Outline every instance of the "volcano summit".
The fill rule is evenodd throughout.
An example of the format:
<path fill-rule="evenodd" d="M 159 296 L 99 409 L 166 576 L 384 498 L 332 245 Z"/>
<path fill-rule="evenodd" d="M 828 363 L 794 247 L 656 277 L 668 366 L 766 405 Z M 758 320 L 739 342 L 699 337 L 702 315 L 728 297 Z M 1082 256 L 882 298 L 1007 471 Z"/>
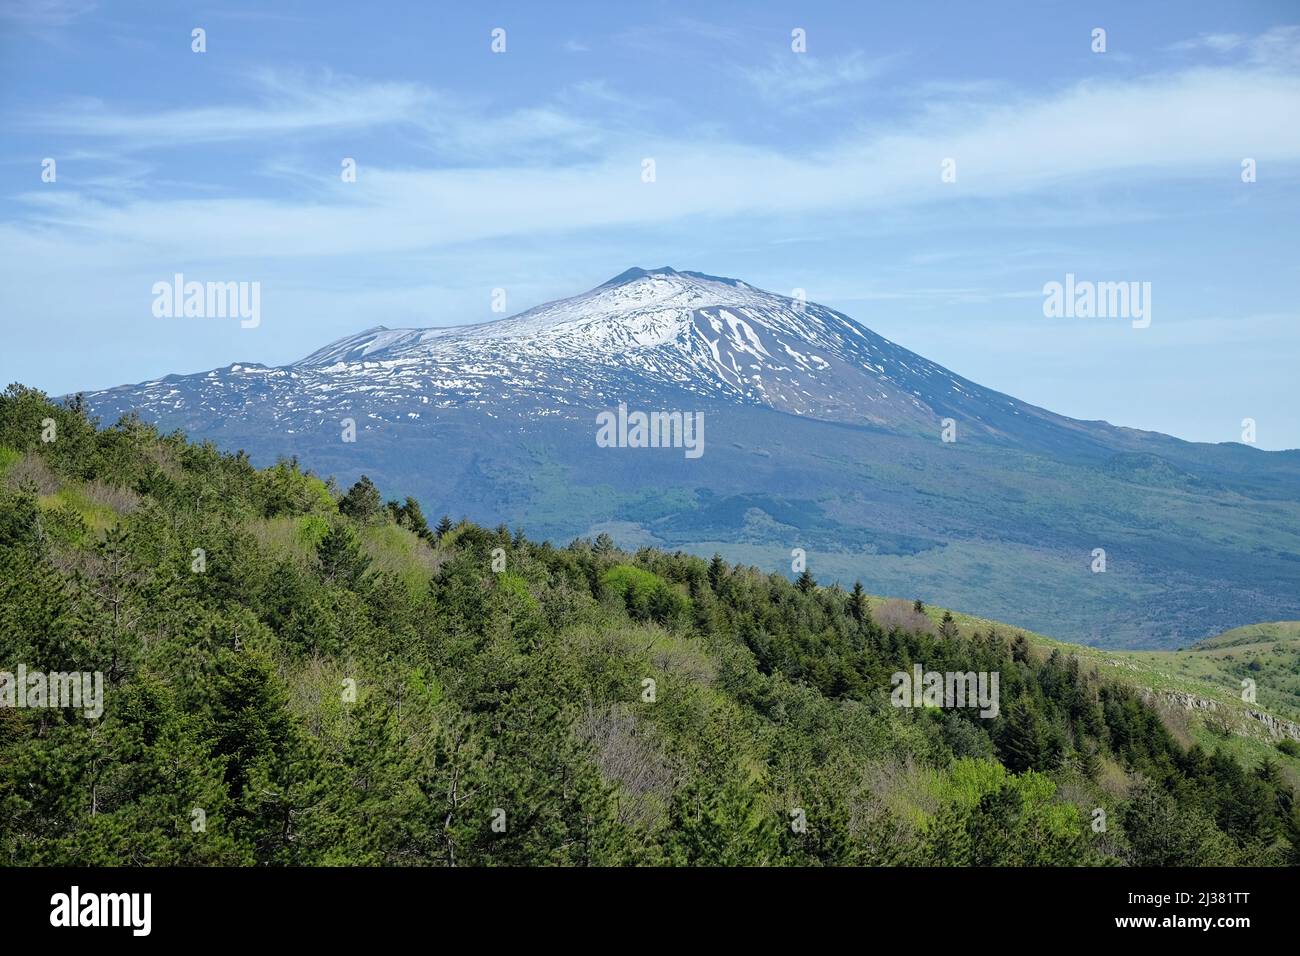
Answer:
<path fill-rule="evenodd" d="M 262 464 L 288 453 L 345 483 L 365 472 L 387 490 L 419 497 L 426 511 L 522 525 L 532 536 L 555 539 L 608 532 L 622 544 L 692 549 L 788 573 L 791 549 L 806 549 L 810 569 L 822 582 L 862 580 L 869 590 L 955 606 L 1068 639 L 1109 646 L 1174 647 L 1239 624 L 1300 617 L 1300 452 L 1267 452 L 1236 444 L 1194 444 L 1156 433 L 1070 419 L 976 384 L 826 307 L 757 289 L 743 281 L 666 268 L 628 270 L 588 292 L 490 323 L 431 329 L 369 328 L 280 368 L 245 363 L 86 394 L 88 407 L 108 421 L 133 410 L 150 422 L 246 451 Z M 601 445 L 597 418 L 622 406 L 708 418 L 709 442 L 704 455 Z M 1094 573 L 1093 551 L 1106 551 L 1105 573 Z"/>

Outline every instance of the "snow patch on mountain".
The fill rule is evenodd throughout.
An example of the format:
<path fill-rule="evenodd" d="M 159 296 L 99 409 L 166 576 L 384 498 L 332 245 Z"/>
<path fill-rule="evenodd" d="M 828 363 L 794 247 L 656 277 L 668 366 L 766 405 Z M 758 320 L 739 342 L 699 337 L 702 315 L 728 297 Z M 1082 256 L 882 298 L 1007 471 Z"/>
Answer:
<path fill-rule="evenodd" d="M 490 408 L 499 413 L 532 417 L 610 406 L 629 399 L 644 403 L 661 394 L 679 404 L 693 400 L 760 405 L 797 415 L 913 431 L 935 429 L 943 416 L 961 417 L 971 429 L 997 432 L 1000 422 L 1028 410 L 1041 417 L 1047 414 L 969 381 L 893 343 L 834 310 L 755 288 L 744 281 L 667 268 L 630 269 L 584 294 L 548 303 L 503 320 L 457 327 L 392 329 L 380 325 L 338 340 L 281 369 L 246 363 L 193 376 L 177 376 L 91 395 L 98 406 L 236 417 L 242 405 L 269 403 L 278 421 L 318 420 L 358 407 L 381 419 L 405 419 L 414 406 Z"/>

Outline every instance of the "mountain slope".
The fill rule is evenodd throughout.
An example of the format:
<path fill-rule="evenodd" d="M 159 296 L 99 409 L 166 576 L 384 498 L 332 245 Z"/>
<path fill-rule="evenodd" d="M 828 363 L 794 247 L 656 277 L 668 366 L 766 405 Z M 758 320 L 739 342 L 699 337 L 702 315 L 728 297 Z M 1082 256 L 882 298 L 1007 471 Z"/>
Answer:
<path fill-rule="evenodd" d="M 861 578 L 883 593 L 917 587 L 924 598 L 1070 638 L 1108 645 L 1175 646 L 1251 621 L 1300 615 L 1300 452 L 1266 453 L 1240 445 L 1198 445 L 1151 433 L 1068 419 L 975 384 L 877 335 L 838 312 L 753 288 L 744 282 L 666 268 L 630 270 L 584 294 L 498 321 L 446 329 L 368 329 L 279 369 L 247 364 L 87 394 L 87 404 L 109 422 L 125 411 L 250 454 L 260 462 L 295 453 L 350 481 L 362 472 L 441 511 L 523 525 L 535 534 L 561 539 L 604 530 L 624 542 L 722 553 L 769 568 L 788 568 L 792 548 L 803 548 L 821 580 Z M 621 403 L 645 411 L 699 411 L 705 419 L 705 455 L 687 461 L 678 449 L 598 448 L 594 415 Z M 1107 572 L 1093 575 L 1091 554 L 1107 551 Z M 942 441 L 944 419 L 954 420 L 956 442 Z M 357 441 L 343 440 L 348 419 L 356 423 Z"/>
<path fill-rule="evenodd" d="M 444 407 L 517 407 L 521 416 L 547 415 L 568 408 L 601 408 L 630 397 L 668 396 L 753 405 L 824 420 L 933 432 L 942 417 L 955 416 L 974 435 L 1026 434 L 1036 424 L 1058 428 L 1080 438 L 1111 436 L 1115 430 L 1065 419 L 979 386 L 879 336 L 835 311 L 754 288 L 740 281 L 666 269 L 632 269 L 581 296 L 545 304 L 511 318 L 479 325 L 432 329 L 373 328 L 330 344 L 284 369 L 245 363 L 194 376 L 171 376 L 130 389 L 141 411 L 173 415 L 222 413 L 221 402 L 240 398 L 273 403 L 279 419 L 337 410 L 338 399 L 364 395 L 372 415 L 398 417 Z M 88 396 L 99 403 L 124 394 L 117 389 Z"/>
<path fill-rule="evenodd" d="M 1300 621 L 1250 625 L 1224 633 L 1188 648 L 1166 651 L 1121 651 L 1083 647 L 953 610 L 957 633 L 963 637 L 992 627 L 1012 638 L 1022 637 L 1043 656 L 1055 653 L 1075 655 L 1084 666 L 1133 687 L 1159 710 L 1168 725 L 1188 743 L 1199 743 L 1208 750 L 1227 748 L 1251 765 L 1265 759 L 1280 760 L 1295 779 L 1300 780 Z M 938 631 L 945 609 L 931 606 L 925 609 L 933 629 Z M 1254 701 L 1244 694 L 1243 679 L 1253 680 Z M 1260 642 L 1240 635 L 1262 633 L 1276 635 Z"/>
<path fill-rule="evenodd" d="M 1294 758 L 1234 760 L 1224 739 L 1210 749 L 1188 747 L 1139 693 L 1091 665 L 1086 648 L 1047 653 L 999 625 L 935 629 L 906 602 L 886 602 L 679 553 L 619 551 L 604 540 L 558 547 L 467 523 L 430 528 L 413 502 L 386 507 L 369 481 L 340 497 L 292 463 L 257 471 L 247 461 L 132 422 L 97 432 L 82 414 L 15 387 L 0 395 L 0 615 L 0 662 L 27 662 L 28 671 L 101 673 L 100 713 L 37 706 L 0 708 L 0 861 L 13 865 L 163 865 L 1279 865 L 1299 859 L 1300 819 L 1292 811 Z M 989 706 L 909 706 L 890 689 L 914 668 L 1001 677 Z M 58 441 L 39 440 L 44 419 L 57 421 Z"/>

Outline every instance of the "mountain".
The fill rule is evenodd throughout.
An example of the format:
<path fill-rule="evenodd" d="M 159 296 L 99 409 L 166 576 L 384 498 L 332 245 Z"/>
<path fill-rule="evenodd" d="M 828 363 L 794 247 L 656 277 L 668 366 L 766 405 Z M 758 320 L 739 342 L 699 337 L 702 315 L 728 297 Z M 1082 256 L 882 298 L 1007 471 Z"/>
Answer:
<path fill-rule="evenodd" d="M 298 425 L 312 415 L 342 415 L 357 408 L 356 396 L 364 394 L 366 413 L 373 420 L 402 421 L 444 408 L 486 408 L 523 417 L 546 417 L 572 409 L 602 408 L 633 397 L 643 402 L 660 397 L 753 406 L 816 419 L 933 434 L 943 416 L 960 420 L 962 430 L 985 437 L 1089 446 L 1115 431 L 1103 425 L 1071 421 L 985 388 L 887 340 L 834 310 L 760 290 L 741 281 L 666 268 L 647 270 L 634 267 L 583 295 L 550 303 L 498 322 L 448 328 L 394 330 L 379 326 L 339 340 L 282 369 L 245 362 L 198 375 L 170 376 L 138 386 L 89 394 L 88 398 L 107 405 L 130 396 L 142 413 L 191 421 L 203 429 L 228 416 L 242 416 L 245 404 L 266 404 L 277 421 Z"/>
<path fill-rule="evenodd" d="M 913 596 L 1100 646 L 1175 647 L 1247 622 L 1300 617 L 1300 452 L 1262 452 L 1244 445 L 1192 444 L 1159 434 L 1070 419 L 987 389 L 883 338 L 839 312 L 755 288 L 742 281 L 667 268 L 635 268 L 583 294 L 486 324 L 434 329 L 367 329 L 281 368 L 248 363 L 85 394 L 87 405 L 107 422 L 126 412 L 229 448 L 243 448 L 261 464 L 291 454 L 347 482 L 365 472 L 391 492 L 416 496 L 427 510 L 522 525 L 533 535 L 560 540 L 608 531 L 621 545 L 678 548 L 790 571 L 793 549 L 804 549 L 810 570 L 823 582 L 863 580 L 873 591 Z M 595 416 L 622 403 L 631 411 L 700 413 L 705 453 L 694 459 L 678 448 L 600 447 Z M 1105 550 L 1105 573 L 1094 572 L 1096 549 Z M 948 418 L 956 441 L 942 440 Z"/>

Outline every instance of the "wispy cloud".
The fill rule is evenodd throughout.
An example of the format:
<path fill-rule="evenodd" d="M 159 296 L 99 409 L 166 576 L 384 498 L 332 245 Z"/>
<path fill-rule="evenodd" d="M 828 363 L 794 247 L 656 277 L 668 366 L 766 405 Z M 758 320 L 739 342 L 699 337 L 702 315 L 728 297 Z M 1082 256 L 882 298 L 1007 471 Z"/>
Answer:
<path fill-rule="evenodd" d="M 1167 49 L 1180 52 L 1212 51 L 1218 53 L 1224 53 L 1236 50 L 1247 44 L 1251 38 L 1241 34 L 1227 33 L 1206 33 L 1193 38 L 1182 40 L 1169 45 Z"/>
<path fill-rule="evenodd" d="M 42 28 L 65 26 L 97 8 L 96 0 L 0 0 L 0 20 L 31 27 Z"/>
<path fill-rule="evenodd" d="M 739 26 L 714 23 L 687 17 L 678 17 L 669 20 L 635 26 L 620 32 L 613 37 L 613 42 L 660 56 L 674 57 L 692 55 L 701 40 L 715 47 L 732 48 L 742 45 L 750 32 Z"/>
<path fill-rule="evenodd" d="M 739 67 L 738 72 L 758 93 L 764 100 L 786 104 L 795 103 L 806 106 L 810 103 L 827 102 L 826 94 L 860 86 L 886 73 L 903 58 L 898 54 L 871 59 L 859 50 L 836 57 L 817 57 L 810 54 L 779 53 L 762 67 Z"/>
<path fill-rule="evenodd" d="M 63 136 L 74 142 L 95 141 L 122 154 L 239 141 L 262 143 L 290 139 L 299 144 L 306 137 L 350 136 L 356 132 L 398 127 L 409 130 L 414 144 L 442 162 L 465 163 L 545 162 L 607 148 L 615 138 L 627 136 L 632 119 L 643 114 L 653 99 L 625 97 L 601 81 L 585 81 L 562 89 L 548 101 L 493 113 L 488 102 L 456 96 L 414 82 L 370 82 L 334 73 L 261 69 L 246 76 L 252 101 L 234 105 L 211 105 L 169 110 L 131 111 L 116 109 L 96 98 L 65 102 L 58 109 L 33 111 L 10 120 L 16 128 Z M 597 120 L 594 115 L 617 108 L 619 116 Z"/>
<path fill-rule="evenodd" d="M 99 100 L 85 99 L 65 104 L 61 109 L 34 112 L 16 121 L 27 128 L 74 137 L 114 140 L 120 150 L 137 151 L 164 145 L 198 144 L 280 136 L 296 136 L 312 132 L 425 122 L 438 104 L 437 96 L 418 84 L 364 82 L 326 72 L 311 77 L 265 69 L 250 74 L 254 102 L 248 105 L 209 106 L 170 110 L 129 112 L 114 110 Z"/>
<path fill-rule="evenodd" d="M 1257 65 L 1280 67 L 1291 67 L 1300 66 L 1300 26 L 1294 25 L 1277 26 L 1259 35 L 1249 35 L 1237 33 L 1206 33 L 1170 44 L 1166 49 L 1181 54 L 1205 54 L 1241 58 Z"/>
<path fill-rule="evenodd" d="M 1244 150 L 1278 165 L 1300 161 L 1300 126 L 1277 121 L 1300 110 L 1300 77 L 1255 70 L 1221 68 L 1127 82 L 1083 83 L 1053 95 L 950 112 L 937 109 L 919 119 L 848 135 L 833 146 L 811 154 L 726 140 L 683 138 L 669 131 L 633 139 L 559 110 L 538 107 L 487 125 L 455 110 L 439 116 L 447 138 L 484 153 L 528 139 L 588 135 L 602 147 L 595 157 L 427 168 L 368 167 L 357 184 L 321 181 L 311 199 L 187 198 L 109 202 L 63 192 L 57 205 L 41 202 L 47 193 L 29 194 L 30 219 L 46 231 L 97 235 L 119 247 L 155 248 L 162 238 L 179 254 L 277 257 L 410 251 L 497 237 L 552 234 L 605 227 L 633 227 L 705 217 L 788 216 L 923 205 L 1031 194 L 1062 182 L 1123 174 L 1126 183 L 1206 176 L 1232 180 Z M 243 135 L 289 117 L 302 129 L 342 121 L 321 102 L 297 103 L 297 110 L 191 111 L 171 117 L 192 137 Z M 384 117 L 406 118 L 431 97 L 399 87 Z M 162 136 L 169 124 L 141 117 L 139 130 L 117 120 L 105 120 L 118 135 Z M 341 111 L 350 123 L 375 122 L 365 108 L 375 86 Z M 21 248 L 30 229 L 10 225 L 0 236 L 6 246 Z M 953 157 L 958 181 L 941 183 L 940 162 Z M 656 183 L 640 181 L 644 157 L 656 159 Z"/>

